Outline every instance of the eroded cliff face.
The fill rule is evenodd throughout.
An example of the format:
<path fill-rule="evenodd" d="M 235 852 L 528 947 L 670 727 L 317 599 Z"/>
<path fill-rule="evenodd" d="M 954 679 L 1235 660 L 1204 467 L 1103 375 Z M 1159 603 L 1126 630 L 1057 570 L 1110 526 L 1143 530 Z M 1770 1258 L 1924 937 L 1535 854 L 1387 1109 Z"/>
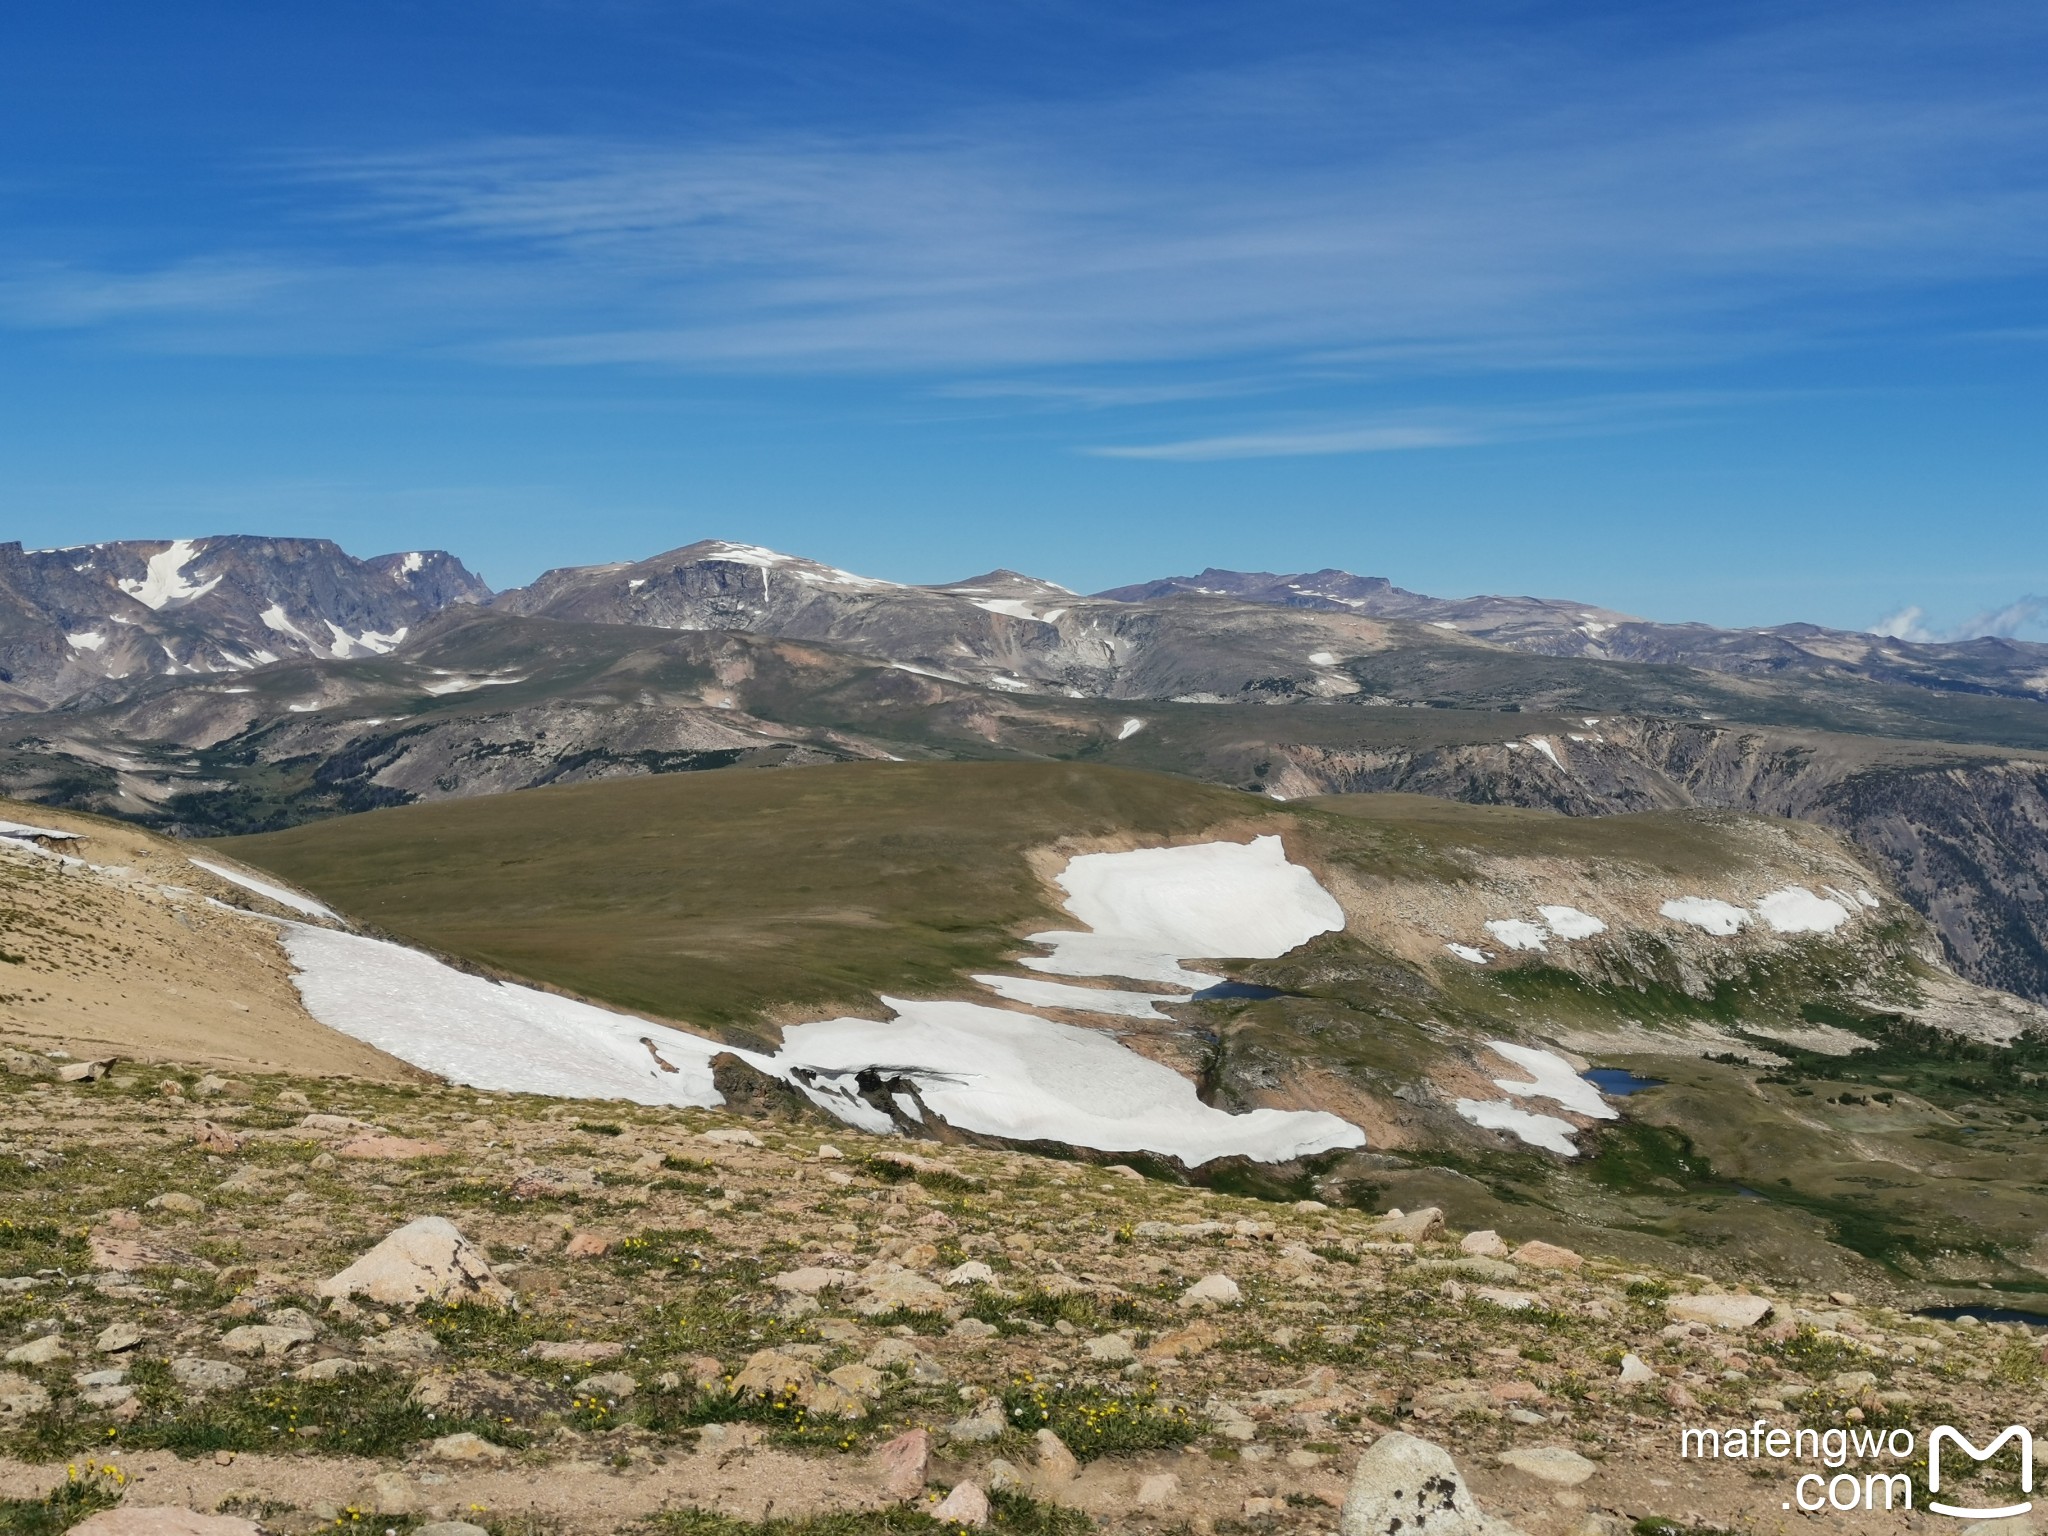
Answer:
<path fill-rule="evenodd" d="M 1814 822 L 1840 833 L 1873 860 L 1935 927 L 1956 970 L 1973 981 L 2048 1002 L 2048 761 L 1961 748 L 1912 748 L 1750 728 L 1656 721 L 1589 719 L 1581 731 L 1504 742 L 1435 748 L 1346 748 L 1304 744 L 1276 749 L 1268 787 L 1287 796 L 1405 790 L 1467 801 L 1545 808 L 1576 816 L 1688 806 L 1738 809 Z"/>

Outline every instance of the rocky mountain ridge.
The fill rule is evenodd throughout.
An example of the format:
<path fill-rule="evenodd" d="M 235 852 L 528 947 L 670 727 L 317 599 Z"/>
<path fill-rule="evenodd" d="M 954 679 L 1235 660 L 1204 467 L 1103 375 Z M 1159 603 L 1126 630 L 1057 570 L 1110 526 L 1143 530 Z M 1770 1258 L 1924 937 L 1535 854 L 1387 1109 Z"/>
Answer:
<path fill-rule="evenodd" d="M 1195 576 L 1166 578 L 1107 590 L 1096 596 L 1127 602 L 1153 602 L 1181 596 L 1214 597 L 1424 623 L 1514 649 L 1547 655 L 1675 665 L 1736 674 L 1836 673 L 1941 692 L 1984 693 L 2024 699 L 2048 699 L 2048 646 L 1991 636 L 1952 642 L 1924 643 L 1797 622 L 1735 631 L 1699 623 L 1661 623 L 1593 605 L 1543 598 L 1488 595 L 1446 600 L 1403 590 L 1387 580 L 1333 569 L 1287 575 L 1209 568 Z"/>
<path fill-rule="evenodd" d="M 331 541 L 234 535 L 200 539 L 117 541 L 67 548 L 26 551 L 18 541 L 0 543 L 0 705 L 29 710 L 100 693 L 110 685 L 152 677 L 243 672 L 293 657 L 349 658 L 389 653 L 423 620 L 452 604 L 483 602 L 490 589 L 445 551 L 410 551 L 356 560 Z"/>

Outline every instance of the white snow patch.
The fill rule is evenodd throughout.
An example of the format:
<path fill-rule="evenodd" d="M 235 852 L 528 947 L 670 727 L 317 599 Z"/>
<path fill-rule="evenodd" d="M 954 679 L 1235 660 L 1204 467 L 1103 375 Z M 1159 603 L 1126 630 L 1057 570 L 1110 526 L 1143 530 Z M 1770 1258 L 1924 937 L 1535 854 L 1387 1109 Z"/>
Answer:
<path fill-rule="evenodd" d="M 1532 736 L 1527 739 L 1530 745 L 1547 757 L 1560 770 L 1565 769 L 1562 762 L 1549 739 L 1544 736 Z"/>
<path fill-rule="evenodd" d="M 105 635 L 98 631 L 67 634 L 66 639 L 68 644 L 75 649 L 97 652 L 105 645 Z"/>
<path fill-rule="evenodd" d="M 478 676 L 442 674 L 438 681 L 425 684 L 423 689 L 428 693 L 436 696 L 477 690 L 485 687 L 506 686 L 526 681 L 526 675 L 500 675 Z"/>
<path fill-rule="evenodd" d="M 42 838 L 62 840 L 78 840 L 79 834 L 0 819 L 0 836 L 12 838 Z"/>
<path fill-rule="evenodd" d="M 1030 691 L 1031 684 L 1024 680 L 1002 674 L 996 674 L 987 679 L 987 686 L 1004 692 L 1021 692 Z"/>
<path fill-rule="evenodd" d="M 647 578 L 636 578 L 628 580 L 628 591 L 636 591 L 647 585 Z"/>
<path fill-rule="evenodd" d="M 1875 909 L 1880 905 L 1879 899 L 1866 889 L 1860 888 L 1855 893 L 1857 901 L 1866 908 Z"/>
<path fill-rule="evenodd" d="M 970 598 L 972 605 L 995 614 L 1048 625 L 1067 610 L 1061 608 L 1051 610 L 1049 614 L 1041 615 L 1027 601 L 1016 599 Z"/>
<path fill-rule="evenodd" d="M 1697 927 L 1708 933 L 1721 936 L 1733 936 L 1752 919 L 1752 914 L 1744 908 L 1717 899 L 1689 896 L 1664 902 L 1660 907 L 1660 913 L 1667 918 Z"/>
<path fill-rule="evenodd" d="M 294 980 L 309 1012 L 323 1023 L 412 1064 L 472 1087 L 493 1091 L 620 1099 L 651 1105 L 715 1107 L 723 1100 L 711 1083 L 710 1058 L 730 1046 L 530 987 L 495 982 L 464 973 L 403 945 L 291 923 L 284 928 L 283 944 L 298 970 Z M 772 1071 L 765 1057 L 733 1050 L 752 1064 Z"/>
<path fill-rule="evenodd" d="M 711 1107 L 723 1102 L 711 1081 L 709 1058 L 726 1049 L 767 1073 L 792 1082 L 816 1102 L 850 1123 L 886 1135 L 889 1118 L 854 1092 L 856 1076 L 869 1069 L 911 1081 L 926 1107 L 963 1129 L 1018 1139 L 1054 1139 L 1105 1151 L 1151 1151 L 1195 1164 L 1235 1154 L 1273 1162 L 1365 1143 L 1360 1129 L 1330 1114 L 1263 1109 L 1235 1116 L 1202 1104 L 1189 1081 L 1096 1031 L 972 1003 L 882 999 L 897 1017 L 886 1021 L 838 1019 L 785 1028 L 783 1049 L 772 1058 L 540 990 L 471 976 L 397 944 L 298 924 L 285 924 L 284 939 L 306 1007 L 321 1022 L 464 1085 L 495 1091 Z"/>
<path fill-rule="evenodd" d="M 1314 666 L 1330 666 L 1336 664 L 1337 658 L 1335 654 L 1326 650 L 1310 653 L 1307 659 Z"/>
<path fill-rule="evenodd" d="M 1365 1143 L 1360 1129 L 1328 1113 L 1261 1109 L 1233 1116 L 1202 1103 L 1188 1080 L 1096 1031 L 966 1002 L 882 999 L 899 1017 L 887 1022 L 841 1019 L 787 1027 L 777 1065 L 800 1080 L 805 1071 L 839 1079 L 868 1068 L 913 1080 L 924 1104 L 951 1124 L 978 1133 L 1020 1140 L 1050 1139 L 1104 1151 L 1148 1150 L 1195 1165 L 1233 1154 L 1274 1162 Z"/>
<path fill-rule="evenodd" d="M 964 685 L 965 680 L 953 674 L 931 668 L 898 661 L 890 661 L 887 665 L 891 668 L 913 674 Z"/>
<path fill-rule="evenodd" d="M 1572 1138 L 1577 1128 L 1563 1119 L 1521 1109 L 1508 1100 L 1485 1101 L 1457 1099 L 1455 1107 L 1460 1116 L 1479 1127 L 1508 1131 L 1525 1143 L 1569 1157 L 1576 1157 L 1578 1150 Z"/>
<path fill-rule="evenodd" d="M 1432 627 L 1436 627 L 1455 631 L 1460 628 L 1456 623 L 1449 621 L 1440 621 L 1430 621 Z"/>
<path fill-rule="evenodd" d="M 336 659 L 359 659 L 364 657 L 388 654 L 402 641 L 408 630 L 404 625 L 388 635 L 365 629 L 360 635 L 352 635 L 331 621 L 326 621 L 333 638 L 329 654 Z"/>
<path fill-rule="evenodd" d="M 418 572 L 423 568 L 425 561 L 424 555 L 419 552 L 409 552 L 404 555 L 399 567 L 401 574 L 409 576 Z"/>
<path fill-rule="evenodd" d="M 122 579 L 117 584 L 121 590 L 154 611 L 189 602 L 204 596 L 218 585 L 222 578 L 218 576 L 196 586 L 184 576 L 184 569 L 199 553 L 195 541 L 182 539 L 172 541 L 168 548 L 149 559 L 144 577 L 139 580 Z"/>
<path fill-rule="evenodd" d="M 1517 919 L 1489 920 L 1483 926 L 1508 950 L 1544 952 L 1549 934 L 1544 926 Z"/>
<path fill-rule="evenodd" d="M 1603 920 L 1570 906 L 1558 905 L 1543 905 L 1537 908 L 1545 923 L 1556 936 L 1567 941 L 1588 938 L 1606 931 L 1608 926 Z"/>
<path fill-rule="evenodd" d="M 309 645 L 314 642 L 291 622 L 281 604 L 274 603 L 260 614 L 261 622 L 274 631 L 292 636 Z"/>
<path fill-rule="evenodd" d="M 310 702 L 293 703 L 286 706 L 289 712 L 300 713 L 317 712 L 322 706 L 318 701 Z"/>
<path fill-rule="evenodd" d="M 1487 1041 L 1488 1048 L 1531 1075 L 1529 1081 L 1494 1079 L 1494 1084 L 1516 1098 L 1548 1098 L 1565 1109 L 1597 1119 L 1615 1119 L 1618 1114 L 1605 1100 L 1594 1085 L 1578 1075 L 1568 1062 L 1553 1052 L 1497 1040 Z"/>
<path fill-rule="evenodd" d="M 1170 1016 L 1156 1011 L 1156 1003 L 1186 1001 L 1185 996 L 1075 986 L 1033 978 L 976 974 L 972 979 L 989 988 L 1003 999 L 1035 1007 L 1052 1008 L 1150 1020 L 1170 1020 Z"/>
<path fill-rule="evenodd" d="M 1477 948 L 1458 943 L 1447 943 L 1445 946 L 1452 954 L 1473 964 L 1487 964 L 1492 957 L 1489 953 Z"/>
<path fill-rule="evenodd" d="M 1138 718 L 1129 718 L 1124 721 L 1120 727 L 1117 736 L 1117 740 L 1126 740 L 1135 735 L 1144 728 L 1145 722 Z"/>
<path fill-rule="evenodd" d="M 187 862 L 233 884 L 307 916 L 334 919 L 337 915 L 329 908 L 310 898 L 237 870 L 201 857 L 189 856 Z"/>
<path fill-rule="evenodd" d="M 1582 717 L 1581 724 L 1586 727 L 1590 728 L 1600 724 L 1602 717 Z"/>
<path fill-rule="evenodd" d="M 1308 870 L 1288 862 L 1281 839 L 1267 834 L 1244 844 L 1222 842 L 1076 856 L 1056 879 L 1068 895 L 1063 905 L 1093 931 L 1084 933 L 1046 932 L 1029 936 L 1052 949 L 1050 956 L 1024 958 L 1025 967 L 1058 975 L 1124 977 L 1201 988 L 1215 978 L 1183 969 L 1179 960 L 1194 957 L 1276 958 L 1317 935 L 1345 927 L 1344 912 Z"/>
<path fill-rule="evenodd" d="M 1772 893 L 1757 901 L 1756 910 L 1774 931 L 1782 933 L 1831 933 L 1849 920 L 1849 911 L 1842 903 L 1816 895 L 1805 887 L 1791 886 Z"/>

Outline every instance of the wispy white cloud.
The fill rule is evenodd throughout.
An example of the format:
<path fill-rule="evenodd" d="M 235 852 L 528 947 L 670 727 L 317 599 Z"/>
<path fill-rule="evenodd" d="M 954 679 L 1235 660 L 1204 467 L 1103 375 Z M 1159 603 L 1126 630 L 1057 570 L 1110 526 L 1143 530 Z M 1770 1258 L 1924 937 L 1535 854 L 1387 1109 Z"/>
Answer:
<path fill-rule="evenodd" d="M 1424 37 L 1368 54 L 1212 68 L 1120 97 L 1042 99 L 961 113 L 911 132 L 730 130 L 666 142 L 504 138 L 289 162 L 282 170 L 303 218 L 266 232 L 264 260 L 215 253 L 150 277 L 43 276 L 43 313 L 114 325 L 231 306 L 278 345 L 330 346 L 339 334 L 526 363 L 956 375 L 1137 365 L 1238 375 L 1249 358 L 1377 371 L 1664 364 L 1790 344 L 1899 317 L 1910 295 L 2037 272 L 2048 255 L 2048 187 L 2035 148 L 2048 134 L 2048 102 L 2024 79 L 1926 65 L 1964 36 L 1983 49 L 2037 21 L 1999 0 L 1959 0 L 1950 8 L 1772 12 L 1774 21 L 1675 42 L 1638 30 L 1621 56 L 1600 29 L 1525 31 L 1491 52 Z"/>
<path fill-rule="evenodd" d="M 1415 425 L 1364 426 L 1335 430 L 1230 434 L 1143 445 L 1094 447 L 1085 451 L 1095 457 L 1190 462 L 1237 459 L 1377 453 L 1467 446 L 1486 440 L 1483 431 L 1470 427 Z"/>

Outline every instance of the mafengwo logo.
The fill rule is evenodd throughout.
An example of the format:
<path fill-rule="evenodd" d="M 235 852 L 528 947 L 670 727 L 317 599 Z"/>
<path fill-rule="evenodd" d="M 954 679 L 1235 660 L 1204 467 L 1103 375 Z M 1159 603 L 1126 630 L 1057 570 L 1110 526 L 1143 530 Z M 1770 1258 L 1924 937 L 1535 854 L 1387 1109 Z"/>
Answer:
<path fill-rule="evenodd" d="M 1987 1461 L 2009 1442 L 2017 1441 L 2020 1461 L 2020 1485 L 2023 1492 L 2031 1494 L 2033 1478 L 2033 1444 L 2030 1430 L 2021 1426 L 2008 1426 L 1987 1448 L 1980 1450 L 1958 1431 L 1946 1425 L 1933 1429 L 1928 1441 L 1928 1487 L 1931 1495 L 1941 1492 L 1941 1456 L 1944 1443 L 1951 1444 L 1979 1463 Z M 2031 1500 L 1994 1508 L 1960 1507 L 1932 1499 L 1928 1505 L 1929 1512 L 1964 1519 L 1995 1519 L 2024 1515 L 2032 1509 Z"/>
<path fill-rule="evenodd" d="M 1752 1425 L 1725 1429 L 1691 1428 L 1680 1432 L 1680 1455 L 1688 1459 L 1805 1461 L 1826 1469 L 1798 1474 L 1783 1508 L 1807 1513 L 1913 1509 L 1915 1489 L 1907 1470 L 1919 1449 L 1917 1437 L 1909 1428 L 1874 1429 L 1848 1428 L 1786 1430 L 1757 1419 Z M 1945 1453 L 1951 1486 L 1974 1470 L 2008 1454 L 2017 1461 L 2018 1489 L 2030 1496 L 2033 1484 L 2033 1438 L 2028 1428 L 2011 1424 L 1981 1448 L 1953 1426 L 1936 1426 L 1926 1440 L 1927 1512 L 1972 1522 L 2024 1516 L 2033 1509 L 2031 1498 L 1996 1506 L 1976 1499 L 1966 1504 L 1942 1499 Z M 1881 1470 L 1864 1470 L 1874 1461 Z"/>

